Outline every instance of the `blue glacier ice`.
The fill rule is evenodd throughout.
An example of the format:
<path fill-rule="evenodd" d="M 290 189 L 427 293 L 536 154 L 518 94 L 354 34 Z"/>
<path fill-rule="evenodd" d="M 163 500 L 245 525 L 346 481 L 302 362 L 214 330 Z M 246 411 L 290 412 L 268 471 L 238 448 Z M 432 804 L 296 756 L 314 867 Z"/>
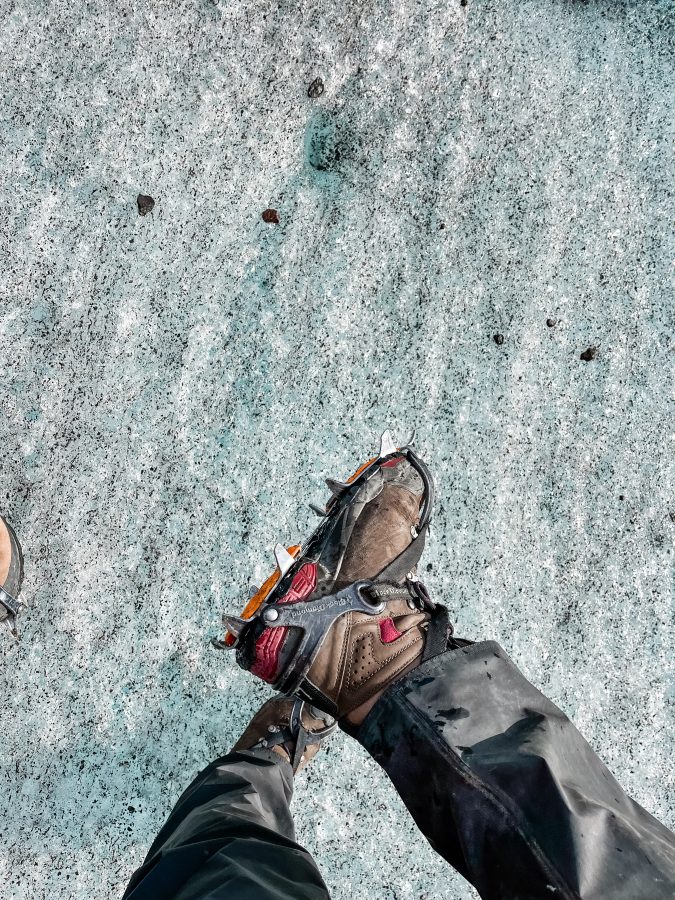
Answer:
<path fill-rule="evenodd" d="M 223 612 L 240 612 L 248 585 L 270 574 L 276 541 L 292 543 L 313 525 L 307 502 L 325 500 L 324 476 L 343 478 L 373 452 L 384 427 L 403 439 L 413 426 L 438 483 L 435 529 L 422 568 L 431 592 L 448 605 L 460 636 L 497 639 L 527 675 L 570 715 L 630 794 L 669 827 L 675 827 L 675 580 L 675 307 L 673 303 L 673 5 L 671 0 L 488 0 L 259 3 L 169 0 L 15 0 L 2 5 L 0 75 L 0 361 L 1 511 L 13 522 L 27 557 L 19 644 L 3 639 L 0 884 L 10 900 L 98 900 L 118 896 L 179 794 L 199 769 L 231 746 L 269 690 L 208 645 Z M 299 838 L 315 855 L 335 900 L 470 900 L 476 893 L 424 842 L 384 775 L 354 741 L 340 733 L 298 779 L 294 807 Z M 153 197 L 154 209 L 140 216 L 137 196 Z"/>

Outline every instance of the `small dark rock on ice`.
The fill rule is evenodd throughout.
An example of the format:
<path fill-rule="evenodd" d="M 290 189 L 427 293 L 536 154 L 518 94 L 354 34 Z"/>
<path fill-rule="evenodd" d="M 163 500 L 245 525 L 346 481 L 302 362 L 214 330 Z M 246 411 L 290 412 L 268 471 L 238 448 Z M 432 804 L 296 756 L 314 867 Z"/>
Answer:
<path fill-rule="evenodd" d="M 313 99 L 320 97 L 324 91 L 324 84 L 321 78 L 317 77 L 310 85 L 308 89 L 308 96 Z"/>
<path fill-rule="evenodd" d="M 557 320 L 554 318 L 548 318 L 546 321 L 546 325 L 550 328 L 555 327 L 557 324 Z"/>
<path fill-rule="evenodd" d="M 585 361 L 590 361 L 596 358 L 598 352 L 596 347 L 590 347 L 584 351 L 580 354 L 580 358 Z"/>
<path fill-rule="evenodd" d="M 279 224 L 279 217 L 277 211 L 273 209 L 269 208 L 262 213 L 262 219 L 267 223 Z"/>
<path fill-rule="evenodd" d="M 155 203 L 154 199 L 150 196 L 139 194 L 137 198 L 137 203 L 139 214 L 143 216 L 152 211 L 154 207 Z"/>
<path fill-rule="evenodd" d="M 504 336 L 501 334 L 495 334 L 493 339 L 497 345 L 502 345 L 504 342 Z"/>

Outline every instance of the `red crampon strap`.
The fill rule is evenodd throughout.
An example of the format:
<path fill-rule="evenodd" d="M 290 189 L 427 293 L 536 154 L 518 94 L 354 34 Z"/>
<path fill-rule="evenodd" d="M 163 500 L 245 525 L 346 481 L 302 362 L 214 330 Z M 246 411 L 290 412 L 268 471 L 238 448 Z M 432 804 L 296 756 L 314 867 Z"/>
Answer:
<path fill-rule="evenodd" d="M 251 669 L 251 673 L 270 683 L 276 680 L 280 650 L 288 630 L 286 626 L 274 629 L 266 629 L 256 641 L 255 650 L 255 662 Z M 277 603 L 282 604 L 298 602 L 306 599 L 315 590 L 317 578 L 316 564 L 308 563 L 303 566 L 294 577 L 289 590 Z"/>

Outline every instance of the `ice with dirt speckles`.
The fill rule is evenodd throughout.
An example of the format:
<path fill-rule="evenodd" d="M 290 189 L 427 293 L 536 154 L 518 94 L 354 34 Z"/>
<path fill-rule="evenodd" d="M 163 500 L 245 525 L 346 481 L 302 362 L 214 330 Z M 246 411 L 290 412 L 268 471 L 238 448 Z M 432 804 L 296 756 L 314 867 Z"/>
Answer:
<path fill-rule="evenodd" d="M 1 505 L 24 545 L 26 568 L 20 645 L 3 640 L 0 882 L 11 900 L 87 900 L 119 896 L 181 790 L 207 762 L 230 747 L 269 690 L 208 645 L 223 611 L 239 612 L 249 584 L 267 577 L 276 541 L 293 542 L 313 525 L 307 502 L 325 500 L 324 476 L 345 477 L 374 449 L 383 426 L 404 437 L 413 425 L 439 485 L 434 534 L 422 567 L 431 590 L 449 606 L 461 636 L 497 639 L 531 680 L 567 711 L 631 795 L 668 826 L 675 826 L 674 773 L 675 316 L 672 298 L 672 4 L 668 1 L 479 0 L 267 3 L 17 0 L 2 11 L 0 213 Z M 467 900 L 476 894 L 422 839 L 384 775 L 354 741 L 341 732 L 298 779 L 294 805 L 299 839 L 314 853 L 335 900 Z M 154 210 L 139 216 L 139 194 L 154 198 Z M 308 87 L 319 76 L 325 91 L 309 98 Z M 265 209 L 276 209 L 280 223 L 262 221 Z"/>

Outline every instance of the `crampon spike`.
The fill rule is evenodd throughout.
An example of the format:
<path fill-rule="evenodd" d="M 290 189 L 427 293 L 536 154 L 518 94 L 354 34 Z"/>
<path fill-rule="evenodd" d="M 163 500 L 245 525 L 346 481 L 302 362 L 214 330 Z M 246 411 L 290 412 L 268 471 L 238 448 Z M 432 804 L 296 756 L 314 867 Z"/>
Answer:
<path fill-rule="evenodd" d="M 282 544 L 278 543 L 275 547 L 274 552 L 277 564 L 282 578 L 289 570 L 294 562 L 294 558 L 286 549 Z"/>
<path fill-rule="evenodd" d="M 248 624 L 247 620 L 240 617 L 227 615 L 223 615 L 222 621 L 227 630 L 237 637 L 240 635 L 244 627 Z"/>
<path fill-rule="evenodd" d="M 394 443 L 393 439 L 389 430 L 387 430 L 382 433 L 380 446 L 379 457 L 381 459 L 386 457 L 396 452 L 397 449 Z"/>
<path fill-rule="evenodd" d="M 233 645 L 229 645 L 223 641 L 216 638 L 212 637 L 210 641 L 215 648 L 219 650 L 225 650 L 232 649 Z"/>
<path fill-rule="evenodd" d="M 335 480 L 336 479 L 326 478 L 325 482 L 333 494 L 339 497 L 349 489 L 349 484 Z"/>

